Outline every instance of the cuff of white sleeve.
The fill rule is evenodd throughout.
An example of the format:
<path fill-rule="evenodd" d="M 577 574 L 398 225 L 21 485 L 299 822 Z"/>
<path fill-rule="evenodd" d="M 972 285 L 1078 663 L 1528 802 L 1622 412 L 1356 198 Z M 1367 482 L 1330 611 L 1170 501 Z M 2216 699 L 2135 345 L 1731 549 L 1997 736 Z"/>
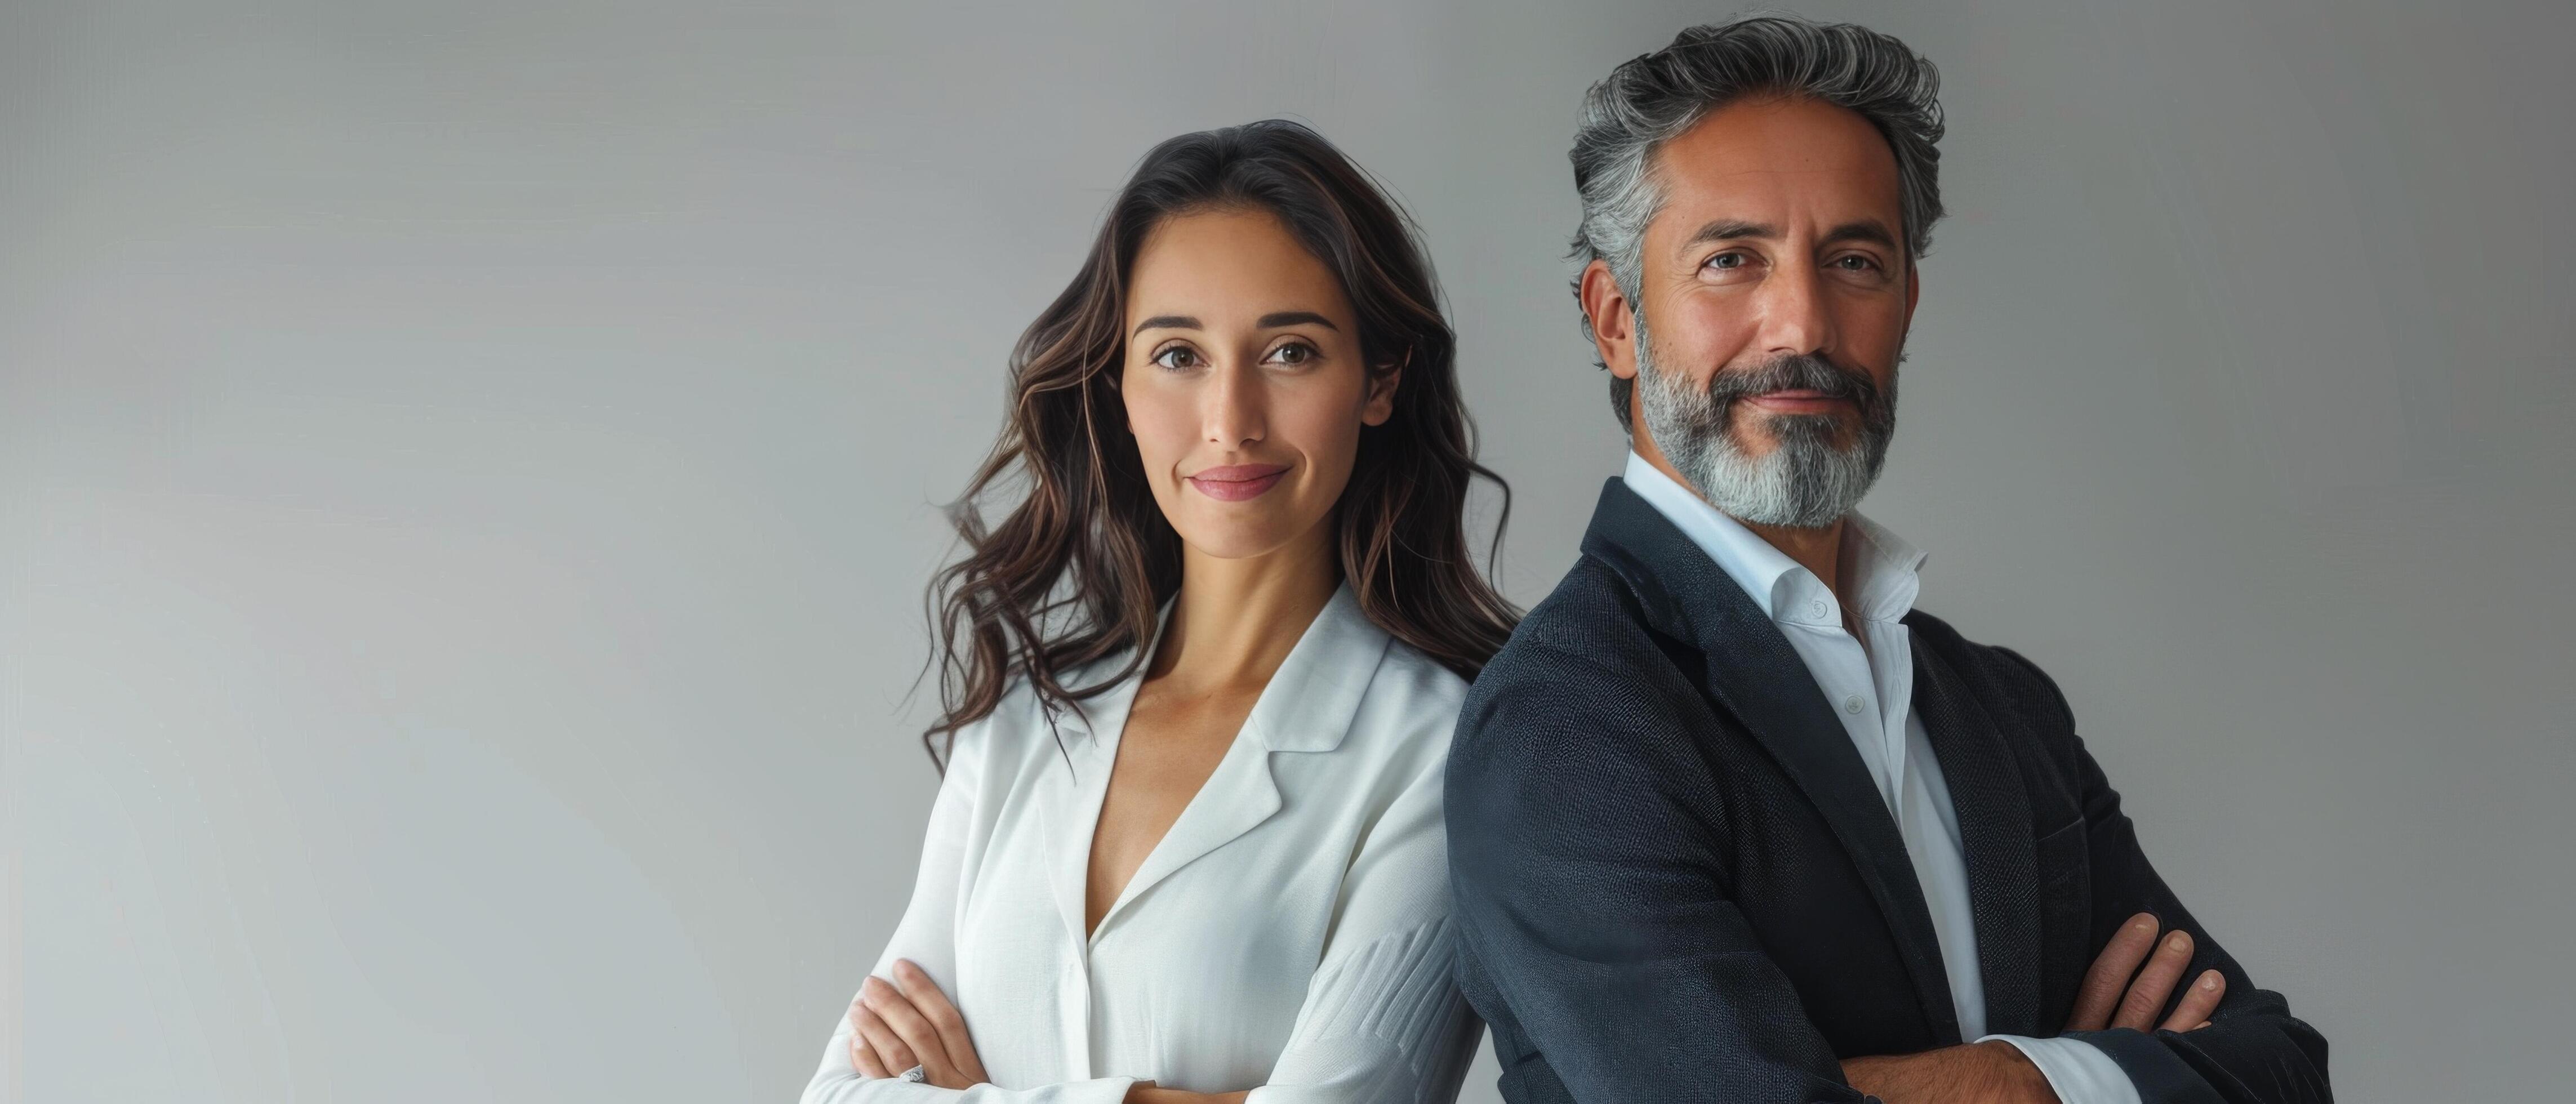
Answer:
<path fill-rule="evenodd" d="M 980 1083 L 958 1093 L 954 1091 L 933 1089 L 936 1096 L 904 1097 L 904 1100 L 954 1100 L 958 1104 L 1122 1104 L 1138 1078 L 1128 1077 L 1107 1077 L 1049 1084 L 1030 1089 L 1007 1090 L 989 1083 Z"/>
<path fill-rule="evenodd" d="M 1098 1078 L 1083 1084 L 1085 1092 L 1068 1098 L 1071 1100 L 1101 1104 L 1119 1104 L 1126 1099 L 1132 1087 L 1138 1079 L 1130 1077 Z"/>
<path fill-rule="evenodd" d="M 998 1093 L 989 1098 L 996 1104 L 1122 1104 L 1138 1077 L 1107 1077 L 1048 1085 L 1032 1091 Z M 991 1087 L 985 1084 L 968 1089 L 961 1104 L 987 1099 L 977 1095 L 978 1091 Z"/>
<path fill-rule="evenodd" d="M 2142 1104 L 2134 1083 L 2106 1052 L 2084 1040 L 2003 1035 L 1988 1035 L 1973 1041 L 2001 1040 L 2015 1046 L 2042 1072 L 2062 1104 Z"/>

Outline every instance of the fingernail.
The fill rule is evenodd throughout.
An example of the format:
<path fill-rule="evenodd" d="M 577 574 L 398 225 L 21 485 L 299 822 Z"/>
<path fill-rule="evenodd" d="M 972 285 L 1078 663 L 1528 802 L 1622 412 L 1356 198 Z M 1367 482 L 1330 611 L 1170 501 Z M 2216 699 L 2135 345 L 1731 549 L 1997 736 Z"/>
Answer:
<path fill-rule="evenodd" d="M 2220 982 L 2220 975 L 2215 971 L 2211 971 L 2205 974 L 2201 983 L 2201 988 L 2205 990 L 2213 990 L 2217 988 Z"/>
<path fill-rule="evenodd" d="M 2155 926 L 2155 921 L 2151 915 L 2141 914 L 2137 919 L 2133 926 L 2136 930 L 2145 931 L 2151 931 Z"/>
<path fill-rule="evenodd" d="M 2167 945 L 2170 949 L 2177 950 L 2185 949 L 2189 942 L 2187 935 L 2181 932 L 2175 932 L 2167 941 Z"/>

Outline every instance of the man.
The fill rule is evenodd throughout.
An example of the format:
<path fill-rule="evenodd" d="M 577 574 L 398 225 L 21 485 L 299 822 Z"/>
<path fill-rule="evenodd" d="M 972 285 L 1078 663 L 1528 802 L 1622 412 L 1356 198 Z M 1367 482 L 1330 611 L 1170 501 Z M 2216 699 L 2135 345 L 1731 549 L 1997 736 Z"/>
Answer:
<path fill-rule="evenodd" d="M 1606 484 L 1576 567 L 1526 620 L 1470 691 L 1451 754 L 1447 800 L 1463 991 L 1492 1026 L 1509 1101 L 2328 1101 L 2324 1040 L 2226 954 L 2157 877 L 2052 681 L 2016 652 L 1970 642 L 1912 605 L 1921 553 L 1851 509 L 1877 476 L 1892 431 L 1897 365 L 1921 285 L 1916 264 L 1938 215 L 1936 73 L 1897 40 L 1858 27 L 1759 17 L 1684 32 L 1668 48 L 1624 64 L 1590 92 L 1572 156 L 1583 204 L 1577 295 L 1633 446 L 1624 476 Z"/>

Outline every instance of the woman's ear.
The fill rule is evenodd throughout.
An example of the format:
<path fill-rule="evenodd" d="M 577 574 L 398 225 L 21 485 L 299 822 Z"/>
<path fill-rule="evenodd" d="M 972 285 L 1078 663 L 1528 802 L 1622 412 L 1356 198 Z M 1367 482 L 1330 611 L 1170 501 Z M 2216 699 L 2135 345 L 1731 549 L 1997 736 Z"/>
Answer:
<path fill-rule="evenodd" d="M 1382 425 L 1392 418 L 1394 397 L 1400 384 L 1403 370 L 1409 363 L 1412 351 L 1407 349 L 1404 358 L 1369 374 L 1367 400 L 1362 411 L 1362 424 L 1368 426 Z"/>
<path fill-rule="evenodd" d="M 1125 361 L 1126 347 L 1123 341 L 1114 346 L 1115 352 L 1108 362 L 1109 367 L 1100 374 L 1107 379 L 1107 387 L 1115 402 L 1111 405 L 1115 412 L 1118 432 L 1130 437 L 1134 437 L 1133 420 L 1127 405 L 1124 389 Z"/>

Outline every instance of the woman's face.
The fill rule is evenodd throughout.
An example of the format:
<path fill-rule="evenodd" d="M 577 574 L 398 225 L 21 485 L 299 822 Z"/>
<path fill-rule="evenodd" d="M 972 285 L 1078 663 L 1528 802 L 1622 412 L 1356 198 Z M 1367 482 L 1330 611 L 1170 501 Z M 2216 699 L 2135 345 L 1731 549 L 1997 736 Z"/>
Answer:
<path fill-rule="evenodd" d="M 1312 533 L 1327 520 L 1352 472 L 1361 428 L 1390 418 L 1397 372 L 1372 377 L 1361 360 L 1357 321 L 1336 277 L 1265 210 L 1216 210 L 1170 216 L 1147 235 L 1134 262 L 1127 295 L 1122 389 L 1129 423 L 1157 504 L 1184 542 L 1203 554 L 1230 559 L 1262 556 Z"/>

